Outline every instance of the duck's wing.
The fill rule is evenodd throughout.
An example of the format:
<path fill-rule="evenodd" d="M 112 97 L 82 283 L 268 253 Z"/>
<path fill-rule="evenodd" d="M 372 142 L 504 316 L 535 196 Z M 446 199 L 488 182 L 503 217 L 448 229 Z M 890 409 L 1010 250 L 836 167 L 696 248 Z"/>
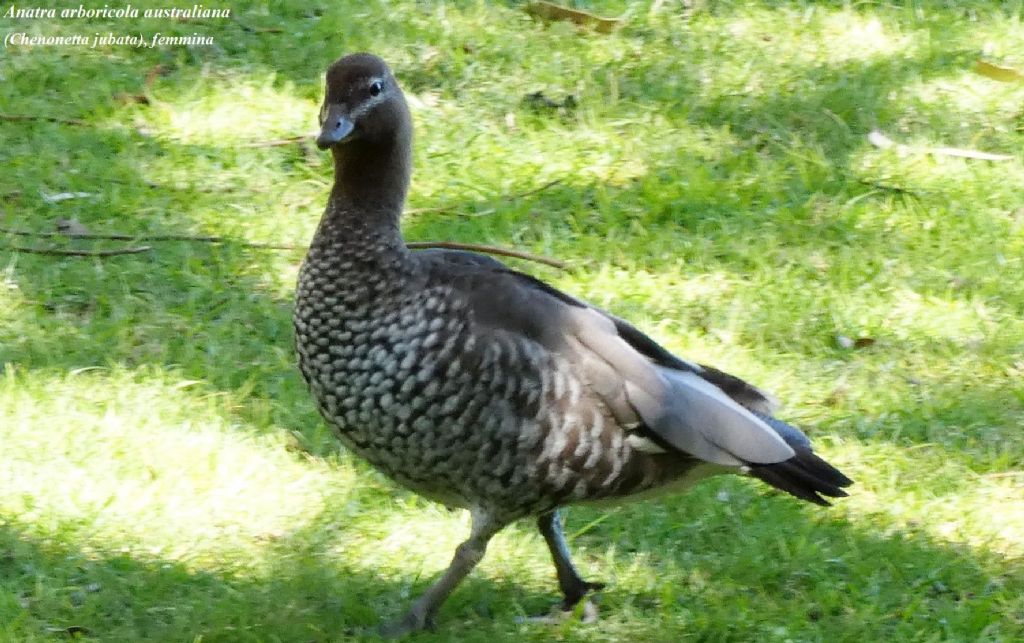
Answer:
<path fill-rule="evenodd" d="M 500 331 L 526 337 L 569 360 L 591 389 L 608 407 L 624 431 L 643 431 L 659 444 L 712 463 L 730 466 L 777 464 L 795 457 L 795 446 L 804 446 L 807 440 L 788 440 L 765 420 L 772 407 L 771 399 L 758 389 L 733 376 L 679 359 L 627 322 L 607 314 L 535 278 L 509 269 L 494 259 L 460 251 L 431 251 L 416 254 L 429 284 L 450 287 L 464 303 L 480 332 Z"/>
<path fill-rule="evenodd" d="M 654 364 L 678 371 L 696 373 L 741 405 L 756 414 L 770 415 L 780 406 L 773 396 L 737 377 L 707 365 L 694 363 L 676 356 L 627 321 L 573 297 L 532 276 L 511 270 L 493 258 L 467 252 L 439 250 L 428 256 L 437 273 L 445 273 L 445 277 L 451 281 L 466 281 L 470 291 L 479 286 L 479 280 L 491 278 L 482 274 L 487 272 L 512 274 L 519 282 L 519 286 L 538 290 L 569 306 L 593 310 L 612 322 L 619 337 Z"/>

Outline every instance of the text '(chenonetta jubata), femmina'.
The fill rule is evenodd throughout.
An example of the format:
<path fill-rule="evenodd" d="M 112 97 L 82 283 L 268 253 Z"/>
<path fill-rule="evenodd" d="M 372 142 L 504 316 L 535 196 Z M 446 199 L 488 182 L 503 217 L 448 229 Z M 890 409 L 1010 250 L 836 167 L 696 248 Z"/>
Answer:
<path fill-rule="evenodd" d="M 354 54 L 336 61 L 328 70 L 318 146 L 333 150 L 336 181 L 299 276 L 294 320 L 300 367 L 324 416 L 346 446 L 399 483 L 426 497 L 471 511 L 472 533 L 457 549 L 450 567 L 386 633 L 400 634 L 429 626 L 442 602 L 481 559 L 490 537 L 514 520 L 534 515 L 553 558 L 566 609 L 601 585 L 582 580 L 571 562 L 556 509 L 580 501 L 621 497 L 722 472 L 745 473 L 802 499 L 827 505 L 822 496 L 839 497 L 851 480 L 814 454 L 802 432 L 770 416 L 773 404 L 763 392 L 731 375 L 677 358 L 633 326 L 489 257 L 458 251 L 408 251 L 398 227 L 411 172 L 411 120 L 402 92 L 386 64 L 374 55 Z"/>

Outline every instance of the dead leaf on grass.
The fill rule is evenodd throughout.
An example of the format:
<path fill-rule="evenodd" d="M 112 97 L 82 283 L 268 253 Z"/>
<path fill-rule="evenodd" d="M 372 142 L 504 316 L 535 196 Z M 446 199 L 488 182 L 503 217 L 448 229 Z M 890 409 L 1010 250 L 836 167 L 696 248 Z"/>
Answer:
<path fill-rule="evenodd" d="M 980 60 L 975 62 L 974 71 L 979 74 L 1000 82 L 1020 82 L 1024 81 L 1024 73 L 1013 68 L 1000 66 Z"/>
<path fill-rule="evenodd" d="M 527 13 L 536 17 L 547 20 L 563 20 L 573 22 L 579 26 L 591 28 L 600 33 L 609 33 L 622 24 L 621 19 L 602 17 L 586 12 L 543 1 L 536 1 L 528 4 L 525 9 Z"/>
<path fill-rule="evenodd" d="M 60 192 L 62 193 L 50 194 L 42 194 L 42 199 L 48 203 L 56 203 L 67 200 L 81 198 L 85 198 L 95 196 L 95 193 L 79 192 Z"/>
<path fill-rule="evenodd" d="M 836 344 L 843 349 L 853 349 L 870 347 L 876 343 L 876 339 L 869 337 L 859 337 L 855 339 L 842 335 L 837 335 L 835 338 Z"/>
<path fill-rule="evenodd" d="M 875 130 L 868 134 L 868 142 L 879 149 L 895 149 L 899 154 L 916 153 L 925 153 L 940 156 L 948 156 L 980 160 L 997 161 L 1005 161 L 1015 159 L 1012 155 L 993 153 L 970 149 L 950 147 L 917 147 L 899 144 L 894 141 L 881 132 Z"/>
<path fill-rule="evenodd" d="M 56 231 L 69 236 L 80 236 L 89 234 L 88 228 L 75 219 L 58 219 L 55 223 Z"/>
<path fill-rule="evenodd" d="M 147 105 L 151 103 L 149 97 L 144 94 L 138 94 L 118 93 L 114 95 L 114 99 L 118 102 L 124 104 L 142 104 Z"/>

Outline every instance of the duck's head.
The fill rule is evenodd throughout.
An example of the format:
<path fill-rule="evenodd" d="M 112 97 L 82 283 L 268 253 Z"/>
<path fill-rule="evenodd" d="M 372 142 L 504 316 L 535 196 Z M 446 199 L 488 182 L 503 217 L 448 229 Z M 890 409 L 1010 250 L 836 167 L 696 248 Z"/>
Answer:
<path fill-rule="evenodd" d="M 411 119 L 403 94 L 386 63 L 377 56 L 358 52 L 339 59 L 328 68 L 326 76 L 326 94 L 319 118 L 321 130 L 316 142 L 321 149 L 340 149 L 360 141 L 371 145 L 380 144 L 406 143 L 411 136 Z"/>

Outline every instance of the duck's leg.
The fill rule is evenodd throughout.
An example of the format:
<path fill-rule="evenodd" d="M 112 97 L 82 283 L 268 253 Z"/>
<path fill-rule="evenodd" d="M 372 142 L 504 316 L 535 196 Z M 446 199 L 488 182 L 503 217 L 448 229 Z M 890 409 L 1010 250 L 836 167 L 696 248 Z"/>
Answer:
<path fill-rule="evenodd" d="M 558 581 L 564 597 L 562 609 L 566 611 L 573 609 L 590 591 L 603 589 L 606 584 L 598 582 L 589 582 L 582 579 L 572 562 L 562 528 L 561 520 L 557 510 L 542 514 L 538 519 L 538 528 L 547 543 L 555 565 Z"/>
<path fill-rule="evenodd" d="M 433 628 L 435 616 L 441 605 L 455 588 L 483 558 L 489 539 L 506 524 L 495 521 L 487 511 L 471 510 L 472 524 L 470 537 L 457 547 L 452 562 L 441 578 L 419 597 L 404 616 L 381 627 L 380 634 L 387 638 L 399 637 L 410 633 Z"/>

